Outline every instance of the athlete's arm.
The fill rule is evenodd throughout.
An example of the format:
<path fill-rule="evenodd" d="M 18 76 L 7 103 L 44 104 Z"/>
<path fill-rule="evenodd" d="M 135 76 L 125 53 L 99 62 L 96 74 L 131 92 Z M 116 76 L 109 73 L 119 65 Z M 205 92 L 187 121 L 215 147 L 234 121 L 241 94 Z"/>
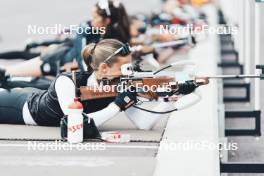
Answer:
<path fill-rule="evenodd" d="M 61 76 L 57 78 L 55 85 L 55 87 L 59 103 L 62 110 L 64 114 L 68 115 L 67 109 L 68 105 L 74 100 L 75 96 L 75 86 L 72 80 L 66 76 Z M 111 103 L 105 108 L 99 111 L 92 113 L 86 114 L 90 117 L 93 118 L 96 125 L 96 126 L 100 126 L 108 120 L 117 115 L 121 110 L 122 109 L 126 107 L 128 103 L 124 102 L 123 99 L 126 96 L 130 96 L 127 94 L 122 94 L 116 98 L 115 102 Z"/>
<path fill-rule="evenodd" d="M 137 128 L 144 130 L 149 130 L 153 128 L 153 126 L 162 118 L 167 117 L 171 114 L 157 114 L 144 111 L 131 107 L 132 108 L 127 109 L 125 112 L 128 118 L 135 124 Z M 199 90 L 200 89 L 196 89 L 193 93 L 187 92 L 190 94 L 185 95 L 181 94 L 179 99 L 175 102 L 161 102 L 156 104 L 156 105 L 148 107 L 144 107 L 144 108 L 154 110 L 160 112 L 168 111 L 173 109 L 182 110 L 187 108 L 195 104 L 200 101 L 201 97 Z"/>
<path fill-rule="evenodd" d="M 152 129 L 155 124 L 162 118 L 168 117 L 169 114 L 156 114 L 140 110 L 133 107 L 130 108 L 125 111 L 125 112 L 127 116 L 135 125 L 138 129 L 147 130 L 148 130 Z M 165 102 L 160 102 L 156 103 L 156 101 L 154 107 L 153 105 L 149 107 L 148 107 L 143 104 L 144 108 L 162 112 L 162 111 L 166 111 L 176 108 L 174 107 L 173 107 L 171 103 Z M 138 106 L 140 106 L 139 104 Z"/>
<path fill-rule="evenodd" d="M 92 113 L 86 115 L 94 119 L 96 125 L 99 126 L 106 122 L 108 120 L 115 116 L 119 113 L 121 109 L 123 110 L 127 109 L 126 113 L 128 117 L 139 129 L 143 129 L 147 130 L 151 129 L 160 118 L 165 116 L 160 114 L 155 114 L 139 110 L 132 107 L 128 109 L 129 105 L 133 105 L 128 102 L 128 103 L 123 100 L 129 96 L 132 101 L 135 95 L 131 95 L 126 93 L 127 94 L 120 94 L 113 103 L 110 104 L 105 108 L 99 111 Z M 75 86 L 72 80 L 65 76 L 61 76 L 56 79 L 55 87 L 57 94 L 59 103 L 62 110 L 67 115 L 67 109 L 68 105 L 72 102 L 75 97 Z M 189 94 L 184 96 L 174 104 L 173 107 L 171 103 L 163 102 L 158 104 L 153 108 L 157 111 L 166 111 L 176 107 L 176 108 L 180 110 L 190 106 L 199 101 L 200 97 L 196 90 L 196 93 Z"/>
<path fill-rule="evenodd" d="M 107 107 L 99 111 L 92 113 L 87 114 L 87 116 L 94 119 L 95 124 L 97 127 L 103 124 L 107 121 L 116 116 L 116 115 L 120 113 L 120 108 L 114 103 L 110 103 Z"/>
<path fill-rule="evenodd" d="M 75 86 L 72 80 L 66 76 L 59 76 L 56 81 L 55 84 L 55 88 L 57 95 L 60 106 L 62 110 L 65 115 L 68 115 L 67 109 L 70 103 L 72 103 L 75 97 Z"/>

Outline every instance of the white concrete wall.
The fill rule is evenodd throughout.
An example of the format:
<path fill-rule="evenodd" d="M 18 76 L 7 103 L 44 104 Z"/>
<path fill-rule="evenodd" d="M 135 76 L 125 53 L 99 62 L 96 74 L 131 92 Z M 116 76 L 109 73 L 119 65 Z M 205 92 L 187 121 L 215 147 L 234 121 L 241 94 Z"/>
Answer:
<path fill-rule="evenodd" d="M 166 143 L 193 145 L 204 143 L 209 143 L 215 145 L 217 145 L 219 141 L 218 134 L 218 114 L 217 110 L 218 106 L 218 91 L 216 82 L 214 80 L 207 86 L 199 88 L 203 99 L 195 105 L 187 109 L 173 113 L 170 118 L 167 125 L 163 138 L 161 142 L 161 146 Z M 200 150 L 199 148 L 177 147 L 171 150 L 160 147 L 157 157 L 157 165 L 154 174 L 156 176 L 176 176 L 220 176 L 219 161 L 219 151 L 216 149 L 209 149 L 205 147 Z M 217 62 L 220 56 L 219 53 L 219 41 L 216 35 L 210 35 L 207 40 L 200 43 L 190 52 L 189 59 L 195 62 L 200 73 L 217 74 Z M 217 21 L 216 10 L 213 6 L 206 6 L 205 10 L 209 17 L 209 23 L 212 25 L 216 25 Z"/>

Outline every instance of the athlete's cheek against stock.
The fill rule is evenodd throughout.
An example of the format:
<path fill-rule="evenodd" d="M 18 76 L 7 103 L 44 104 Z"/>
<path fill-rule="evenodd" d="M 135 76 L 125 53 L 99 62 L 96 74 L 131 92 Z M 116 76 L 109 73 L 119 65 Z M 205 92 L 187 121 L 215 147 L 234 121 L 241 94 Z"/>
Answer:
<path fill-rule="evenodd" d="M 120 76 L 122 75 L 121 70 L 121 66 L 125 64 L 128 64 L 132 62 L 132 58 L 130 54 L 129 56 L 124 57 L 120 57 L 118 58 L 118 62 L 114 63 L 110 68 L 109 66 L 108 73 L 110 75 L 120 75 Z"/>

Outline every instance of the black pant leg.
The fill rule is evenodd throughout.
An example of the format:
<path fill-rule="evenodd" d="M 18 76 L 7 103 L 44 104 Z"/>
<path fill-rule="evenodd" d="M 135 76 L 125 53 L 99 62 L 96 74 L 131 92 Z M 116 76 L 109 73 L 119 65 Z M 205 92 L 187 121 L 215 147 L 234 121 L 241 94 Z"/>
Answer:
<path fill-rule="evenodd" d="M 30 88 L 23 88 L 25 89 L 20 88 L 17 88 L 9 90 L 1 89 L 0 90 L 0 124 L 25 124 L 23 119 L 23 115 L 22 113 L 24 104 L 26 103 L 27 99 L 34 91 L 34 89 Z"/>
<path fill-rule="evenodd" d="M 41 53 L 36 53 L 28 51 L 10 51 L 8 52 L 0 53 L 0 58 L 5 59 L 23 59 L 28 60 L 41 55 L 39 54 Z"/>
<path fill-rule="evenodd" d="M 43 90 L 47 90 L 52 82 L 53 81 L 49 79 L 42 77 L 44 78 L 36 78 L 31 81 L 27 82 L 29 81 L 21 81 L 17 80 L 15 81 L 8 79 L 6 85 L 6 87 L 10 89 L 19 87 L 21 88 L 30 87 L 39 89 Z"/>

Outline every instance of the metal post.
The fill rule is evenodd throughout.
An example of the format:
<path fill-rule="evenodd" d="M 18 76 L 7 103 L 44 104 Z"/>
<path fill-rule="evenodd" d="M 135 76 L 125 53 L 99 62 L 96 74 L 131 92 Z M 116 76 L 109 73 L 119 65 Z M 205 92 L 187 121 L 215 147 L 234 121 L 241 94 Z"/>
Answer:
<path fill-rule="evenodd" d="M 261 28 L 260 22 L 261 24 L 261 18 L 260 3 L 255 3 L 255 65 L 259 65 L 260 63 L 260 45 L 261 39 L 260 32 L 261 34 L 260 26 Z M 261 80 L 257 79 L 255 81 L 255 110 L 260 110 L 260 81 Z M 257 74 L 260 74 L 260 72 L 259 70 L 255 70 L 256 75 Z"/>
<path fill-rule="evenodd" d="M 239 8 L 239 62 L 240 64 L 244 64 L 245 58 L 245 4 L 246 0 L 242 0 L 239 4 L 238 2 Z"/>
<path fill-rule="evenodd" d="M 252 54 L 251 46 L 252 42 L 251 37 L 253 36 L 251 36 L 254 29 L 252 31 L 251 20 L 251 3 L 255 3 L 253 1 L 249 0 L 245 0 L 245 31 L 244 29 L 245 36 L 245 40 L 244 44 L 245 48 L 245 68 L 244 66 L 245 72 L 243 73 L 248 74 L 252 73 L 251 72 L 251 65 L 253 65 L 253 63 L 251 63 Z M 248 79 L 244 80 L 248 83 L 250 82 L 250 79 Z"/>

